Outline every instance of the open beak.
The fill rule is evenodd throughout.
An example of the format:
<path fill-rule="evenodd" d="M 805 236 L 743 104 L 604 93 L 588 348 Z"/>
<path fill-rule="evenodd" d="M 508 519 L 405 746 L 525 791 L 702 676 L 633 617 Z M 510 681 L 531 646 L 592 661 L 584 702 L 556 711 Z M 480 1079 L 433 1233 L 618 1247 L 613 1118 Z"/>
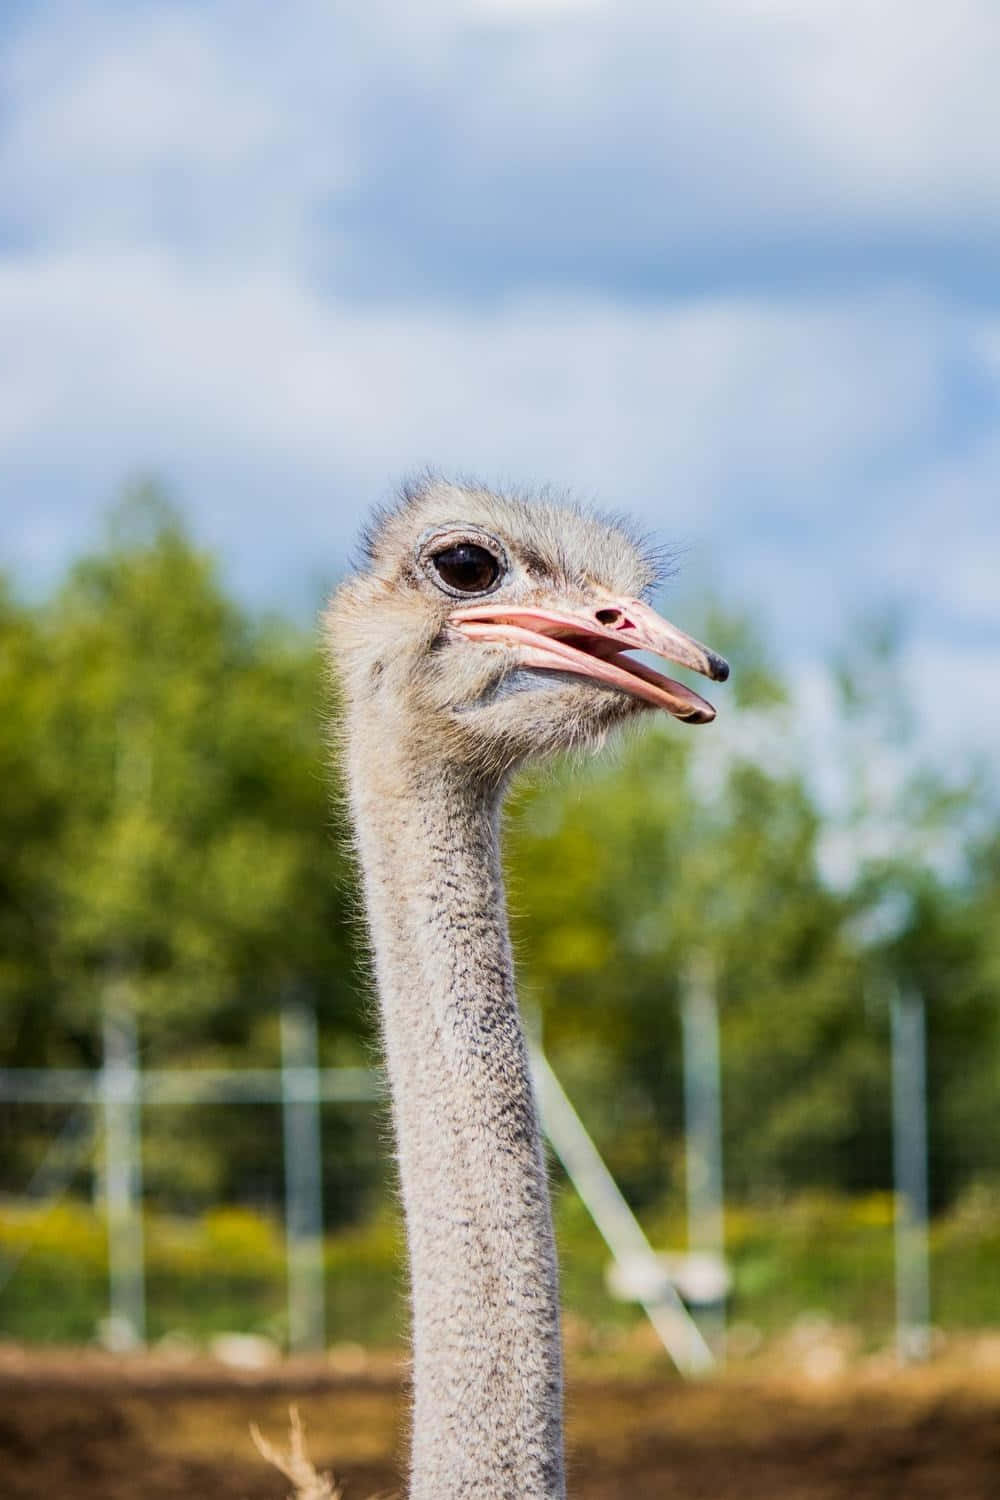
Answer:
<path fill-rule="evenodd" d="M 470 639 L 509 644 L 519 648 L 518 662 L 531 668 L 564 672 L 592 678 L 659 707 L 688 723 L 709 723 L 716 717 L 713 706 L 685 686 L 623 654 L 631 650 L 648 651 L 721 682 L 730 674 L 725 660 L 672 625 L 645 604 L 635 599 L 610 599 L 603 604 L 579 609 L 554 610 L 535 606 L 481 605 L 458 609 L 448 618 L 451 626 Z"/>

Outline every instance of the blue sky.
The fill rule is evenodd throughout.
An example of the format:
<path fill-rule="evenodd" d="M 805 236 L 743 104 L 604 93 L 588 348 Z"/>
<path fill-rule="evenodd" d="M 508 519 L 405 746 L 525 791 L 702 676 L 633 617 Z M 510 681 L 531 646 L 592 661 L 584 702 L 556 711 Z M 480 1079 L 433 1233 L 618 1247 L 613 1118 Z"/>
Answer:
<path fill-rule="evenodd" d="M 344 558 L 367 507 L 422 465 L 521 483 L 547 482 L 626 511 L 687 548 L 687 576 L 758 610 L 802 681 L 862 609 L 896 604 L 911 618 L 908 672 L 937 686 L 928 721 L 943 746 L 992 743 L 1000 724 L 1000 274 L 1000 10 L 992 0 L 704 0 L 428 0 L 379 3 L 49 3 L 7 6 L 0 36 L 0 550 L 25 585 L 43 586 L 98 529 L 100 513 L 130 474 L 160 474 L 246 597 L 307 613 Z M 943 681 L 968 715 L 940 709 Z"/>

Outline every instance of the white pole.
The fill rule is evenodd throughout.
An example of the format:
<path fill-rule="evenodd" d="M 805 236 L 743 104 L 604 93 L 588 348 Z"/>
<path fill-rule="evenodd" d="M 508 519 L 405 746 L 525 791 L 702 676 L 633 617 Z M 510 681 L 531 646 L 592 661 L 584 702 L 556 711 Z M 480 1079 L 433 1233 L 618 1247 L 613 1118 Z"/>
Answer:
<path fill-rule="evenodd" d="M 320 1116 L 321 1083 L 317 1063 L 317 1030 L 314 1010 L 300 1003 L 286 1002 L 281 1011 L 282 1078 L 285 1176 L 285 1204 L 289 1347 L 295 1354 L 325 1347 L 325 1296 L 323 1250 L 322 1175 Z"/>
<path fill-rule="evenodd" d="M 897 1350 L 901 1364 L 926 1359 L 930 1349 L 930 1291 L 929 1274 L 925 1024 L 925 1007 L 922 995 L 912 990 L 905 992 L 894 986 L 891 995 L 893 1150 L 895 1201 L 895 1251 Z"/>
<path fill-rule="evenodd" d="M 718 1013 L 713 970 L 709 959 L 702 954 L 690 964 L 684 981 L 681 1006 L 684 1084 L 688 1251 L 712 1256 L 723 1267 L 725 1246 L 722 1151 L 720 1050 Z M 698 1323 L 718 1358 L 725 1357 L 726 1312 L 724 1299 L 700 1311 Z"/>
<path fill-rule="evenodd" d="M 626 1265 L 644 1275 L 651 1292 L 637 1298 L 678 1369 L 686 1376 L 704 1375 L 714 1367 L 713 1355 L 664 1270 L 543 1053 L 532 1048 L 532 1067 L 544 1130 L 576 1190 L 615 1259 L 621 1265 Z"/>
<path fill-rule="evenodd" d="M 107 1345 L 115 1352 L 124 1352 L 145 1342 L 145 1290 L 143 1228 L 141 1211 L 142 1187 L 140 1093 L 135 1024 L 132 1010 L 120 994 L 107 996 L 102 1021 L 104 1058 L 100 1084 L 104 1119 L 104 1190 L 108 1235 L 110 1313 L 107 1334 Z"/>

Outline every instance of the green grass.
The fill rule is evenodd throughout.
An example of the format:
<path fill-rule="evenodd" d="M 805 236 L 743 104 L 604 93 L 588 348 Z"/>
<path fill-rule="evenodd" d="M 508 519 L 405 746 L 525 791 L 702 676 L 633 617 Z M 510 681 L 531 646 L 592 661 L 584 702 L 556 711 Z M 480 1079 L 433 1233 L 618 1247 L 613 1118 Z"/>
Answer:
<path fill-rule="evenodd" d="M 890 1336 L 894 1311 L 892 1202 L 885 1195 L 854 1199 L 809 1196 L 770 1206 L 735 1206 L 727 1213 L 727 1243 L 735 1282 L 728 1315 L 771 1336 L 809 1313 L 856 1326 L 864 1346 L 882 1343 Z M 280 1224 L 247 1210 L 229 1207 L 190 1221 L 149 1212 L 145 1220 L 148 1335 L 152 1339 L 176 1332 L 202 1343 L 216 1333 L 235 1330 L 264 1333 L 283 1343 L 286 1333 L 284 1248 Z M 0 1203 L 0 1280 L 13 1267 L 0 1292 L 0 1336 L 31 1342 L 85 1342 L 93 1339 L 107 1310 L 107 1249 L 102 1220 L 89 1204 L 67 1201 L 48 1207 L 7 1200 Z M 325 1246 L 328 1339 L 391 1346 L 406 1336 L 401 1226 L 389 1212 L 374 1222 L 329 1236 Z M 933 1318 L 940 1327 L 957 1330 L 1000 1324 L 1000 1195 L 982 1188 L 931 1227 Z M 622 1338 L 642 1318 L 635 1308 L 609 1299 L 603 1283 L 608 1254 L 577 1200 L 565 1191 L 556 1200 L 564 1303 L 584 1347 Z M 651 1239 L 658 1246 L 682 1248 L 675 1221 L 647 1217 Z"/>

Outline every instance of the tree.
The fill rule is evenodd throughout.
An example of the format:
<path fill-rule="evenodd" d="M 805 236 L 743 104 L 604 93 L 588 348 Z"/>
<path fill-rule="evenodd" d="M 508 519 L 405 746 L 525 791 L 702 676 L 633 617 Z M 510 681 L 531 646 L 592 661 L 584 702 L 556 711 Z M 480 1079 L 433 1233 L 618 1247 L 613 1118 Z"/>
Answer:
<path fill-rule="evenodd" d="M 708 949 L 714 964 L 722 1027 L 727 1190 L 738 1195 L 820 1186 L 851 1190 L 890 1185 L 888 985 L 919 985 L 928 1002 L 933 1190 L 942 1204 L 980 1173 L 1000 1170 L 992 1112 L 1000 1050 L 1000 820 L 990 777 L 945 777 L 926 760 L 902 688 L 898 632 L 880 625 L 853 631 L 850 663 L 835 663 L 836 715 L 825 736 L 840 785 L 819 795 L 781 680 L 748 621 L 713 611 L 698 631 L 734 658 L 734 683 L 718 723 L 702 733 L 672 723 L 622 742 L 617 758 L 556 770 L 522 790 L 511 817 L 509 894 L 525 993 L 540 1011 L 552 1056 L 626 1188 L 640 1204 L 667 1199 L 680 1183 L 682 1144 L 679 1002 L 687 966 Z M 328 697 L 315 640 L 275 619 L 257 619 L 227 596 L 212 560 L 192 543 L 177 512 L 148 485 L 112 511 L 103 545 L 75 565 L 55 597 L 31 608 L 0 583 L 0 1063 L 99 1065 L 101 1009 L 114 985 L 128 989 L 145 1065 L 273 1065 L 279 1059 L 278 1009 L 293 994 L 316 1005 L 327 1062 L 371 1059 L 354 879 L 325 762 Z M 167 1202 L 276 1198 L 281 1172 L 280 1136 L 267 1109 L 147 1111 L 147 1189 Z M 377 1176 L 373 1116 L 325 1111 L 327 1200 L 334 1218 L 355 1215 Z M 20 1188 L 54 1121 L 8 1108 L 0 1188 Z"/>
<path fill-rule="evenodd" d="M 76 565 L 55 599 L 33 612 L 3 603 L 4 674 L 0 683 L 0 763 L 14 795 L 4 799 L 0 920 L 9 939 L 1 979 L 7 1062 L 98 1064 L 101 1012 L 112 978 L 128 987 L 146 1064 L 276 1061 L 279 1003 L 292 989 L 317 1007 L 328 1053 L 357 1056 L 365 1031 L 358 995 L 348 872 L 327 795 L 320 667 L 314 641 L 276 621 L 253 622 L 222 592 L 213 563 L 189 541 L 178 515 L 154 489 L 129 495 L 111 517 L 106 546 Z M 226 1131 L 225 1149 L 189 1151 L 189 1140 L 204 1142 L 204 1121 L 188 1111 L 171 1120 L 158 1141 L 152 1116 L 147 1180 L 154 1192 L 179 1179 L 191 1191 L 238 1191 L 276 1172 L 275 1132 L 257 1111 L 252 1127 Z"/>

